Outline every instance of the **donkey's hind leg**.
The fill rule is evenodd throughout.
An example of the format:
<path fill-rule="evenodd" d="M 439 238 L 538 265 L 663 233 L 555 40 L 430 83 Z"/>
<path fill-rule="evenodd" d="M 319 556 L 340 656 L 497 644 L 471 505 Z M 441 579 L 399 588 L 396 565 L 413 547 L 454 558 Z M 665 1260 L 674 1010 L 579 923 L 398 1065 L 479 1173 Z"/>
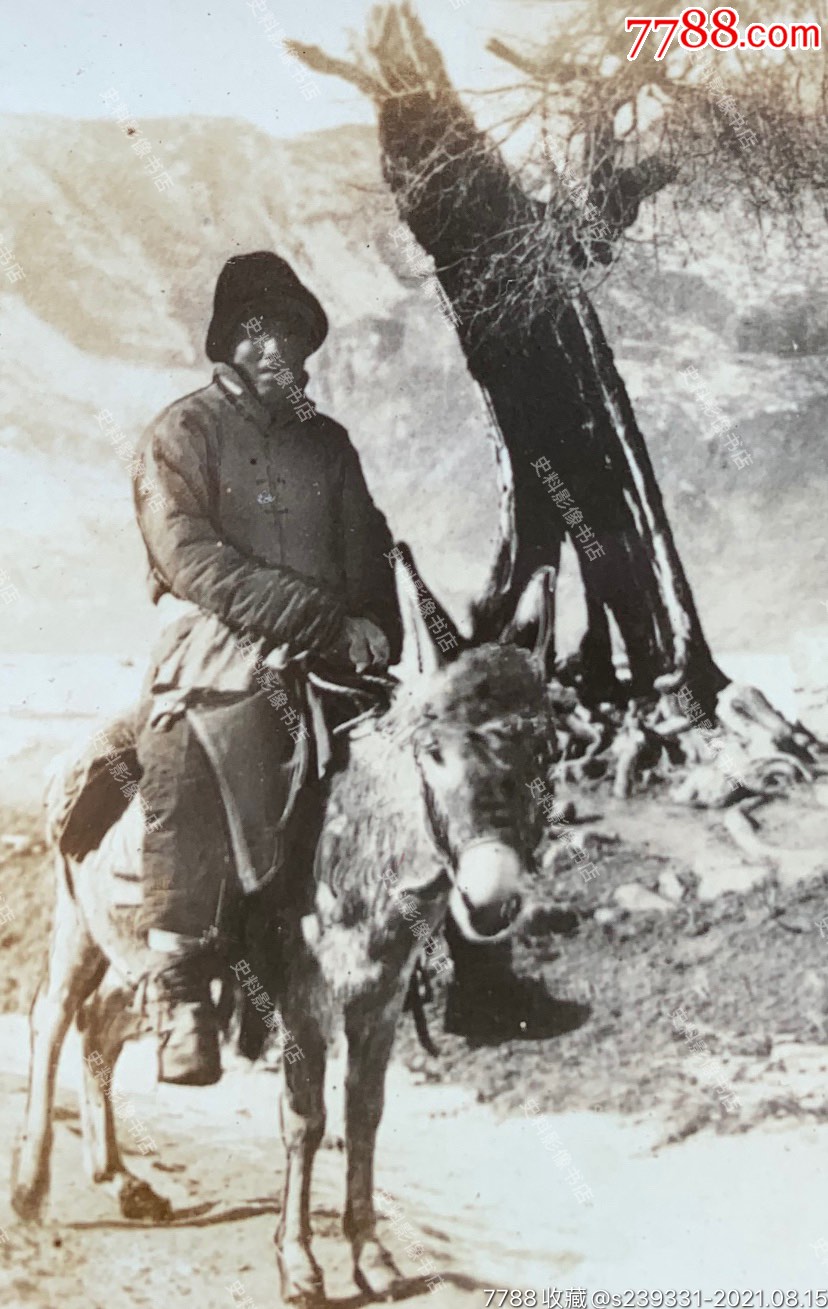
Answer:
<path fill-rule="evenodd" d="M 148 1183 L 131 1173 L 121 1158 L 111 1097 L 114 1069 L 125 1042 L 147 1031 L 147 1022 L 131 1009 L 132 991 L 121 984 L 110 970 L 101 985 L 87 1002 L 78 1018 L 83 1037 L 83 1079 L 81 1104 L 85 1163 L 88 1175 L 96 1185 L 102 1185 L 117 1199 L 121 1215 L 127 1218 L 167 1222 L 173 1214 L 170 1202 L 156 1193 Z"/>
<path fill-rule="evenodd" d="M 49 1188 L 52 1118 L 56 1075 L 60 1052 L 69 1025 L 80 1005 L 103 974 L 106 965 L 104 955 L 89 935 L 66 884 L 62 860 L 57 871 L 57 890 L 47 975 L 36 994 L 30 1016 L 30 1063 L 28 1093 L 23 1130 L 19 1136 L 12 1167 L 12 1204 L 18 1216 L 28 1221 L 38 1220 Z"/>

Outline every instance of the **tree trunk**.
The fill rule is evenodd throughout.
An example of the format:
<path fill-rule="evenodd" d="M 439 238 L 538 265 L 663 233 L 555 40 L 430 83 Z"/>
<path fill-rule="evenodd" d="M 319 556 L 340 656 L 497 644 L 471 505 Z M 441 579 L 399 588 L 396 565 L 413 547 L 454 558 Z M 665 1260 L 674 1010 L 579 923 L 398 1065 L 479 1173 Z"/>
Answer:
<path fill-rule="evenodd" d="M 422 247 L 434 258 L 437 276 L 457 315 L 457 331 L 471 372 L 484 392 L 494 424 L 494 440 L 507 452 L 512 474 L 501 486 L 513 531 L 502 545 L 487 593 L 477 608 L 476 632 L 483 637 L 499 634 L 530 574 L 543 563 L 558 566 L 564 534 L 572 536 L 585 590 L 589 626 L 581 650 L 580 687 L 588 700 L 617 698 L 619 691 L 612 665 L 608 616 L 613 615 L 626 647 L 633 696 L 649 695 L 657 678 L 672 673 L 677 685 L 685 681 L 707 712 L 727 680 L 712 660 L 674 542 L 647 450 L 602 328 L 590 301 L 560 261 L 563 249 L 570 269 L 590 258 L 589 241 L 561 228 L 560 217 L 526 195 L 490 142 L 480 133 L 449 82 L 441 57 L 408 5 L 380 7 L 373 16 L 368 67 L 348 68 L 315 50 L 293 47 L 311 66 L 351 77 L 377 101 L 384 173 L 403 217 Z M 544 289 L 540 309 L 528 315 L 510 310 L 525 299 L 537 305 L 539 285 Z M 551 499 L 560 483 L 571 494 L 564 509 Z M 563 514 L 576 506 L 584 521 L 566 524 Z M 542 479 L 551 472 L 558 475 L 550 487 Z"/>

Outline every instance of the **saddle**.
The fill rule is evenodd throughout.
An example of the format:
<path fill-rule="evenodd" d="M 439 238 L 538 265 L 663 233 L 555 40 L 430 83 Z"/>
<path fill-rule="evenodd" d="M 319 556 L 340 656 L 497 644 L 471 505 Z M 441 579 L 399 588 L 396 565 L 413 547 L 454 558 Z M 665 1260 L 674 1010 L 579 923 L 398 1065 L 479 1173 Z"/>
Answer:
<path fill-rule="evenodd" d="M 331 737 L 348 731 L 354 721 L 386 706 L 391 681 L 378 677 L 339 677 L 333 682 L 311 672 L 301 703 L 302 718 L 308 729 L 286 756 L 276 749 L 266 770 L 259 766 L 248 774 L 239 765 L 239 749 L 229 743 L 240 738 L 255 749 L 241 752 L 249 759 L 264 756 L 266 735 L 260 716 L 249 712 L 257 697 L 247 697 L 233 710 L 194 706 L 186 712 L 212 767 L 218 793 L 225 811 L 240 887 L 247 895 L 261 888 L 278 869 L 280 841 L 300 791 L 313 765 L 321 778 L 332 758 Z M 143 717 L 139 705 L 109 722 L 104 730 L 83 742 L 78 750 L 58 757 L 49 779 L 45 799 L 46 839 L 62 854 L 79 861 L 94 850 L 136 797 L 140 803 L 141 768 L 136 747 Z M 277 849 L 263 851 L 259 830 L 263 804 L 269 809 Z M 344 753 L 339 749 L 336 761 L 341 763 Z"/>
<path fill-rule="evenodd" d="M 44 803 L 46 836 L 50 844 L 64 855 L 79 860 L 98 847 L 106 833 L 126 810 L 141 778 L 137 752 L 138 714 L 136 708 L 110 721 L 105 730 L 86 740 L 78 750 L 58 757 L 49 776 Z"/>

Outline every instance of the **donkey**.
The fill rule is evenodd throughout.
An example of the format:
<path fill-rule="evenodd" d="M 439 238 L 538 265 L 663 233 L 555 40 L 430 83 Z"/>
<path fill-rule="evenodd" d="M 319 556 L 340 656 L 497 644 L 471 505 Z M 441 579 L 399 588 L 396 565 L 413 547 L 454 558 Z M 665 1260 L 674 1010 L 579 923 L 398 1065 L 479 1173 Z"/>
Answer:
<path fill-rule="evenodd" d="M 323 1292 L 323 1276 L 311 1250 L 310 1174 L 325 1126 L 324 1082 L 326 1049 L 339 1030 L 347 1037 L 346 1114 L 347 1179 L 344 1232 L 352 1247 L 355 1282 L 368 1294 L 388 1295 L 401 1275 L 376 1235 L 373 1196 L 374 1151 L 394 1033 L 418 959 L 450 908 L 468 938 L 493 941 L 511 931 L 522 909 L 522 880 L 540 836 L 540 821 L 529 783 L 549 768 L 556 716 L 545 683 L 544 623 L 538 622 L 539 643 L 533 652 L 511 643 L 514 625 L 501 643 L 464 643 L 450 660 L 436 648 L 410 577 L 396 562 L 406 650 L 417 654 L 385 712 L 367 715 L 351 732 L 348 765 L 333 777 L 315 857 L 312 913 L 296 911 L 283 961 L 282 1016 L 305 1057 L 285 1064 L 279 1121 L 287 1159 L 283 1203 L 275 1239 L 284 1300 L 317 1299 Z M 114 1193 L 123 1215 L 167 1221 L 171 1205 L 125 1167 L 119 1152 L 111 1103 L 89 1066 L 96 1060 L 113 1069 L 125 1041 L 148 1029 L 133 999 L 147 963 L 143 948 L 117 910 L 117 883 L 140 855 L 140 813 L 134 803 L 95 850 L 79 861 L 59 859 L 56 907 L 47 979 L 32 1005 L 29 1097 L 13 1170 L 13 1206 L 22 1219 L 38 1219 L 48 1191 L 54 1080 L 60 1049 L 70 1022 L 77 1017 L 83 1048 L 82 1120 L 85 1163 L 90 1179 Z"/>

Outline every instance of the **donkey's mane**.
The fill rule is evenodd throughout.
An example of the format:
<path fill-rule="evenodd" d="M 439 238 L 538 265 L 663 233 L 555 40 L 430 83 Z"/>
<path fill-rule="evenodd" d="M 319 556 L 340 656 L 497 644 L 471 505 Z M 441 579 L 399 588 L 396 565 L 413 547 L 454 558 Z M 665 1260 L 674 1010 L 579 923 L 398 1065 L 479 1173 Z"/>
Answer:
<path fill-rule="evenodd" d="M 440 669 L 430 677 L 402 687 L 382 720 L 383 732 L 404 738 L 431 721 L 449 722 L 460 728 L 474 728 L 500 720 L 526 719 L 544 711 L 545 689 L 543 677 L 528 651 L 511 645 L 489 643 L 462 652 L 454 662 Z"/>

